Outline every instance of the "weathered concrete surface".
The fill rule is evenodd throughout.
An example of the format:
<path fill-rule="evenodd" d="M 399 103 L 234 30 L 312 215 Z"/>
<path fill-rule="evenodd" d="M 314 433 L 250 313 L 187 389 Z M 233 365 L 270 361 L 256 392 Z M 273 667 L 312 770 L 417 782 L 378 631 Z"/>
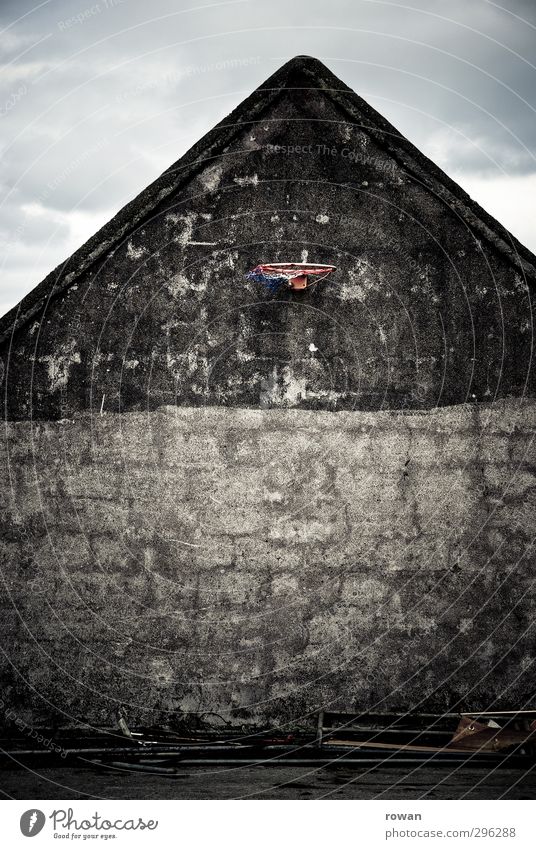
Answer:
<path fill-rule="evenodd" d="M 78 418 L 61 422 L 11 423 L 6 429 L 2 467 L 2 572 L 5 583 L 1 627 L 9 639 L 3 691 L 5 703 L 35 723 L 113 722 L 117 707 L 124 704 L 132 722 L 165 721 L 183 711 L 216 711 L 232 721 L 296 720 L 323 705 L 351 709 L 482 707 L 488 704 L 520 707 L 534 691 L 534 507 L 536 498 L 535 403 L 510 400 L 413 413 L 377 413 L 165 407 L 153 412 Z"/>
<path fill-rule="evenodd" d="M 3 460 L 2 567 L 6 592 L 1 623 L 9 657 L 2 680 L 7 704 L 43 724 L 81 720 L 109 724 L 122 703 L 133 722 L 160 721 L 180 711 L 217 711 L 234 721 L 295 719 L 323 705 L 363 709 L 471 706 L 520 704 L 535 690 L 532 666 L 534 454 L 527 452 L 534 430 L 533 312 L 535 259 L 379 115 L 316 61 L 299 56 L 264 85 L 0 321 L 0 371 L 7 423 Z M 302 293 L 271 294 L 243 277 L 259 261 L 303 260 L 336 264 L 332 278 Z"/>

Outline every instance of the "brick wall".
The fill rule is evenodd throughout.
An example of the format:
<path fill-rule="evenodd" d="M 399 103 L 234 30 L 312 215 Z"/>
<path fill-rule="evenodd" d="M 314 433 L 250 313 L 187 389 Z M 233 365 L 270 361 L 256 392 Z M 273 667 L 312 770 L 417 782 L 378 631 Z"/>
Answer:
<path fill-rule="evenodd" d="M 506 401 L 415 413 L 322 412 L 292 409 L 180 408 L 52 422 L 13 422 L 6 429 L 2 513 L 3 630 L 11 637 L 3 676 L 5 701 L 38 723 L 87 721 L 109 725 L 121 703 L 133 722 L 165 721 L 183 711 L 216 711 L 234 721 L 295 719 L 323 705 L 360 709 L 404 707 L 443 709 L 455 704 L 517 706 L 533 692 L 534 559 L 531 553 L 536 486 L 533 440 L 534 402 Z"/>

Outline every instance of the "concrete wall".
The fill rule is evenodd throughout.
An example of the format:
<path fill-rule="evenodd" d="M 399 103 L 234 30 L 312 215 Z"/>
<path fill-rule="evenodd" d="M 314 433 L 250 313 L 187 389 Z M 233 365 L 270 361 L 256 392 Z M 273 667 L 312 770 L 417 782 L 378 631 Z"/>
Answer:
<path fill-rule="evenodd" d="M 183 711 L 216 711 L 235 722 L 294 720 L 323 705 L 357 709 L 483 707 L 491 703 L 505 707 L 521 706 L 534 690 L 534 560 L 531 552 L 535 499 L 534 403 L 511 400 L 415 413 L 376 413 L 164 407 L 152 412 L 77 418 L 60 422 L 15 422 L 7 426 L 2 486 L 2 571 L 5 584 L 0 621 L 13 667 L 4 668 L 3 699 L 38 725 L 82 720 L 109 725 L 121 703 L 133 722 L 165 721 Z"/>
<path fill-rule="evenodd" d="M 7 424 L 2 487 L 2 570 L 6 591 L 1 622 L 8 648 L 2 683 L 7 703 L 41 721 L 109 723 L 122 702 L 135 722 L 157 721 L 179 711 L 216 710 L 236 721 L 294 719 L 324 704 L 349 708 L 452 708 L 455 704 L 517 706 L 533 691 L 532 585 L 534 566 L 529 549 L 534 511 L 534 454 L 525 455 L 535 423 L 534 400 L 533 320 L 529 280 L 489 224 L 479 228 L 460 191 L 436 188 L 425 160 L 416 171 L 390 131 L 373 132 L 363 103 L 349 110 L 326 91 L 304 91 L 298 78 L 250 122 L 248 109 L 233 117 L 234 139 L 191 162 L 182 185 L 159 191 L 182 173 L 181 161 L 136 201 L 118 238 L 116 219 L 97 236 L 80 266 L 74 257 L 48 279 L 14 333 L 4 321 L 0 355 Z M 273 295 L 243 277 L 258 261 L 306 260 L 336 264 L 332 278 L 304 292 Z"/>

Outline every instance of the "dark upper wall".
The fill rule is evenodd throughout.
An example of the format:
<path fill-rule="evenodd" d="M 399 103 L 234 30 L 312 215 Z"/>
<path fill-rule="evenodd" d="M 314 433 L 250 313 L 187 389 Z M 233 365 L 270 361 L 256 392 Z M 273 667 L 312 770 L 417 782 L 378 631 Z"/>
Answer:
<path fill-rule="evenodd" d="M 325 92 L 287 90 L 219 155 L 210 158 L 182 191 L 167 198 L 119 244 L 111 243 L 104 256 L 3 344 L 8 417 L 64 418 L 81 409 L 138 410 L 167 404 L 342 409 L 420 408 L 534 393 L 534 375 L 529 371 L 533 329 L 528 288 L 522 272 L 492 242 L 472 233 L 459 208 L 434 194 L 389 154 L 356 119 L 353 124 Z M 260 285 L 244 281 L 244 273 L 260 261 L 304 259 L 335 264 L 338 270 L 329 280 L 306 292 L 270 295 Z"/>

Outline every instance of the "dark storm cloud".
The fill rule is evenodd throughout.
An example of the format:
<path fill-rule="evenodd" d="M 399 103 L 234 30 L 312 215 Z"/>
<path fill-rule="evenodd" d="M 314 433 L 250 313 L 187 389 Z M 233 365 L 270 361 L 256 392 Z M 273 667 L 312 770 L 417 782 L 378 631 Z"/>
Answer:
<path fill-rule="evenodd" d="M 2 310 L 17 300 L 60 261 L 288 58 L 301 52 L 317 56 L 454 177 L 477 191 L 490 189 L 493 215 L 508 207 L 509 192 L 523 193 L 505 224 L 527 242 L 532 236 L 524 227 L 536 172 L 535 68 L 536 16 L 532 2 L 509 2 L 506 9 L 485 0 L 444 2 L 413 0 L 411 9 L 402 3 L 373 0 L 326 0 L 209 2 L 158 0 L 148 4 L 139 0 L 52 0 L 39 4 L 3 1 L 0 11 L 0 53 L 1 189 L 0 226 L 3 260 Z M 519 232 L 514 211 L 519 207 Z"/>

